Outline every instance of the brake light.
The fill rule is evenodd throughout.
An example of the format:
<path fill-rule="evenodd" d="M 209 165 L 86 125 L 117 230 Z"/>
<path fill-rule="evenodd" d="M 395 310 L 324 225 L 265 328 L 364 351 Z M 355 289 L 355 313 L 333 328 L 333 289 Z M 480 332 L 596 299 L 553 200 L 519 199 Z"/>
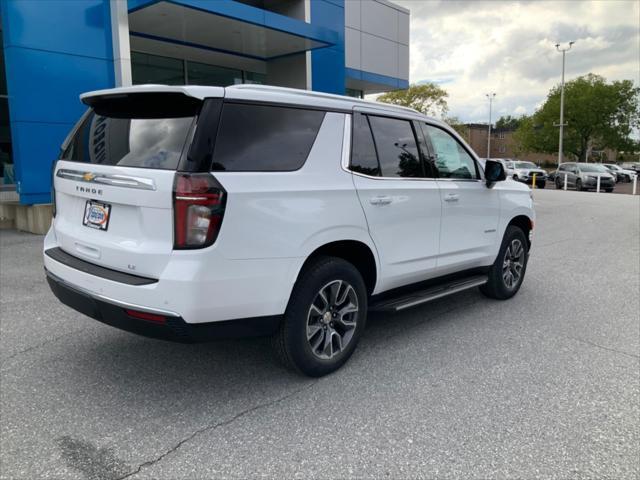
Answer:
<path fill-rule="evenodd" d="M 174 249 L 190 249 L 207 247 L 213 244 L 218 236 L 224 213 L 226 200 L 226 192 L 211 174 L 207 173 L 190 174 L 186 173 L 177 173 L 174 182 Z"/>

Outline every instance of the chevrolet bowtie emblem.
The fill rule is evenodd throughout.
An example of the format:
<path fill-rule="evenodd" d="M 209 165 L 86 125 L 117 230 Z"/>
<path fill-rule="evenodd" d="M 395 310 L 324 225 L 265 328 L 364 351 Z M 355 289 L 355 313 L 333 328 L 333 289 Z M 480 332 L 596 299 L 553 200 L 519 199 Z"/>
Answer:
<path fill-rule="evenodd" d="M 91 182 L 96 177 L 93 173 L 87 172 L 88 173 L 84 173 L 82 178 L 83 178 L 84 181 Z"/>

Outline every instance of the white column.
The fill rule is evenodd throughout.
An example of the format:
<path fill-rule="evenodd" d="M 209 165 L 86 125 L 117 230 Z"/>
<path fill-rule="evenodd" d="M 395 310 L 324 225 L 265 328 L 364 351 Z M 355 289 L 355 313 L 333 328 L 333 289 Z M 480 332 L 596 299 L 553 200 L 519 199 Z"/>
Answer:
<path fill-rule="evenodd" d="M 111 25 L 113 50 L 115 86 L 130 86 L 132 83 L 131 62 L 131 58 L 129 36 L 128 11 L 127 0 L 110 0 Z"/>

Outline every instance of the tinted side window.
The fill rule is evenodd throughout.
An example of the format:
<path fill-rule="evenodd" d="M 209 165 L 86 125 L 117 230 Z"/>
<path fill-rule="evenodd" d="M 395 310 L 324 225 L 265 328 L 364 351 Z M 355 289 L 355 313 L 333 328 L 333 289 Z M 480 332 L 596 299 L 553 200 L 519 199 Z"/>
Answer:
<path fill-rule="evenodd" d="M 314 142 L 326 112 L 285 107 L 226 103 L 223 109 L 213 157 L 212 170 L 217 171 L 291 171 L 299 169 L 305 162 Z"/>
<path fill-rule="evenodd" d="M 423 177 L 423 171 L 412 127 L 409 121 L 377 116 L 368 116 L 375 140 L 382 176 L 387 177 Z"/>
<path fill-rule="evenodd" d="M 425 125 L 425 131 L 429 136 L 431 144 L 433 148 L 435 159 L 435 164 L 440 178 L 470 179 L 474 179 L 478 178 L 475 163 L 473 159 L 456 139 L 444 130 L 430 125 Z"/>
<path fill-rule="evenodd" d="M 352 142 L 351 163 L 351 170 L 355 172 L 373 176 L 380 176 L 380 169 L 377 156 L 372 134 L 367 117 L 358 113 L 353 113 L 353 120 Z"/>
<path fill-rule="evenodd" d="M 565 171 L 567 170 L 566 165 L 561 165 L 558 167 L 558 171 Z"/>

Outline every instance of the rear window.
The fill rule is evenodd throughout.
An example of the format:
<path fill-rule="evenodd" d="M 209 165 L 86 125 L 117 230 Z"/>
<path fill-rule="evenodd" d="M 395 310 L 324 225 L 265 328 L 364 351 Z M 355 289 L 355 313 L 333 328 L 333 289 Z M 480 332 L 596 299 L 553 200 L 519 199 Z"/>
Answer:
<path fill-rule="evenodd" d="M 305 162 L 314 142 L 326 113 L 322 111 L 275 106 L 226 103 L 223 108 L 220 124 L 216 141 L 212 167 L 212 171 L 291 171 L 299 169 Z"/>
<path fill-rule="evenodd" d="M 194 120 L 193 116 L 170 118 L 123 118 L 98 115 L 95 111 L 91 111 L 81 124 L 62 153 L 60 159 L 95 164 L 161 169 L 177 169 L 180 158 L 191 126 Z"/>

